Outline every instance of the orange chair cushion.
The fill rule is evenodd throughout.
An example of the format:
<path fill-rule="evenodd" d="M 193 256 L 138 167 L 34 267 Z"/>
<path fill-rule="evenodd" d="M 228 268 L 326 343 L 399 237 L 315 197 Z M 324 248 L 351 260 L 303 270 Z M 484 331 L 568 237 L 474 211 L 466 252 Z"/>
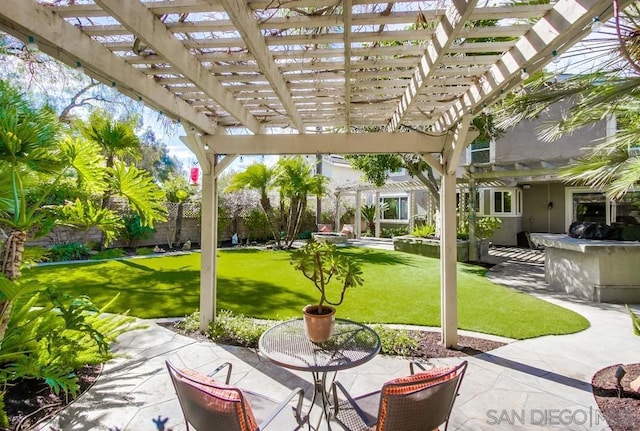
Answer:
<path fill-rule="evenodd" d="M 432 386 L 441 382 L 449 380 L 456 375 L 450 372 L 456 367 L 443 367 L 441 368 L 436 368 L 409 376 L 394 379 L 387 382 L 382 393 L 381 407 L 380 412 L 379 419 L 376 430 L 379 431 L 384 431 L 385 425 L 386 412 L 388 404 L 388 396 L 393 395 L 403 395 L 412 393 L 417 390 Z M 412 383 L 416 383 L 403 386 L 387 386 L 388 385 Z"/>
<path fill-rule="evenodd" d="M 328 232 L 332 231 L 327 227 L 329 226 L 323 225 L 322 226 L 320 229 L 320 232 Z"/>
<path fill-rule="evenodd" d="M 212 395 L 212 397 L 204 397 L 202 401 L 213 411 L 225 412 L 229 412 L 229 409 L 234 409 L 238 416 L 241 427 L 243 431 L 254 431 L 258 430 L 258 425 L 251 408 L 246 398 L 242 396 L 244 410 L 246 415 L 246 422 L 241 408 L 238 402 L 241 398 L 238 392 L 232 389 L 239 389 L 234 387 L 227 385 L 213 378 L 188 369 L 181 369 L 181 373 L 192 379 L 187 382 L 194 387 L 198 388 L 206 394 Z"/>

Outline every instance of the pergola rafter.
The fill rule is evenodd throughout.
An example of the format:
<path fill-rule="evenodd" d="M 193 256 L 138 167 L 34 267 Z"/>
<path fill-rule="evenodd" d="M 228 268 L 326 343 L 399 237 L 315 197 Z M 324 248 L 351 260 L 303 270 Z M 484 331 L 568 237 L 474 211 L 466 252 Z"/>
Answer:
<path fill-rule="evenodd" d="M 473 116 L 520 84 L 522 69 L 533 74 L 588 34 L 593 19 L 608 20 L 614 9 L 610 0 L 552 0 L 547 4 L 488 3 L 471 0 L 416 1 L 397 0 L 0 0 L 0 29 L 24 41 L 36 40 L 41 50 L 71 66 L 81 64 L 88 75 L 182 123 L 186 133 L 185 142 L 199 160 L 204 172 L 202 193 L 201 326 L 204 330 L 214 317 L 216 303 L 217 177 L 240 154 L 417 153 L 441 175 L 440 200 L 442 223 L 442 309 L 443 341 L 449 348 L 457 343 L 455 208 L 456 169 L 462 152 L 479 133 L 470 127 Z M 421 133 L 396 132 L 402 125 L 417 128 Z M 295 128 L 298 134 L 275 134 L 278 128 Z M 618 0 L 617 7 L 626 8 L 632 0 Z"/>

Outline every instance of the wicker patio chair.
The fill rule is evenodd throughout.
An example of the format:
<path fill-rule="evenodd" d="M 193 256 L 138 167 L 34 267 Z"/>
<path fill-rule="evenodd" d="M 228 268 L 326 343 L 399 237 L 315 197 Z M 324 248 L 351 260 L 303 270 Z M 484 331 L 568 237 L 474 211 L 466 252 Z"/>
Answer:
<path fill-rule="evenodd" d="M 336 381 L 333 387 L 335 418 L 347 431 L 433 431 L 443 424 L 446 431 L 454 402 L 467 367 L 466 361 L 457 366 L 433 369 L 427 371 L 417 363 L 411 363 L 411 375 L 386 382 L 379 391 L 352 398 L 343 385 Z M 424 371 L 414 374 L 414 364 Z M 339 392 L 343 395 L 345 399 L 340 399 Z"/>
<path fill-rule="evenodd" d="M 279 430 L 300 430 L 308 419 L 300 414 L 305 392 L 300 388 L 296 388 L 281 403 L 265 396 L 228 385 L 231 374 L 232 365 L 227 362 L 220 366 L 210 375 L 201 374 L 191 370 L 176 368 L 170 361 L 166 361 L 166 365 L 169 371 L 185 420 L 187 431 L 191 429 L 198 431 L 254 431 L 270 429 Z M 219 381 L 210 376 L 226 368 L 227 374 L 224 382 Z M 287 408 L 296 397 L 297 401 L 296 407 Z"/>

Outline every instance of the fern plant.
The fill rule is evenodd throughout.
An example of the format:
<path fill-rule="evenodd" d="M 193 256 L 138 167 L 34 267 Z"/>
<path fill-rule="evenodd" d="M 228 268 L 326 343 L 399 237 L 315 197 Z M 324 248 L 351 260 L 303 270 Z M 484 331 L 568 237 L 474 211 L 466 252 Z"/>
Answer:
<path fill-rule="evenodd" d="M 0 293 L 12 303 L 13 307 L 8 326 L 0 350 L 0 406 L 2 405 L 4 394 L 3 390 L 9 383 L 22 379 L 35 379 L 44 381 L 55 393 L 77 394 L 79 387 L 75 371 L 86 365 L 95 365 L 104 363 L 115 356 L 109 348 L 119 335 L 127 331 L 142 328 L 134 323 L 134 318 L 126 316 L 105 314 L 106 309 L 117 299 L 115 298 L 102 308 L 98 307 L 85 297 L 73 297 L 49 288 L 39 292 L 28 286 L 23 286 L 0 276 Z M 4 411 L 0 411 L 0 425 L 6 418 Z"/>

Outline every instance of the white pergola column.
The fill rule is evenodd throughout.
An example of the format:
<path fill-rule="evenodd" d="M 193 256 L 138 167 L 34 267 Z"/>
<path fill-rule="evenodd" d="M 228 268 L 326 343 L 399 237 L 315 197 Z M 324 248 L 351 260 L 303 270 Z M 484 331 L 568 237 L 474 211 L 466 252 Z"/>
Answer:
<path fill-rule="evenodd" d="M 215 172 L 216 161 L 214 156 L 213 169 L 208 173 L 204 173 L 202 181 L 201 237 L 201 264 L 200 297 L 200 331 L 207 331 L 210 323 L 214 321 L 216 310 L 217 282 L 216 257 L 218 234 L 217 230 L 218 220 L 218 181 Z"/>
<path fill-rule="evenodd" d="M 457 348 L 457 276 L 456 272 L 457 258 L 456 217 L 456 174 L 445 173 L 441 178 L 440 203 L 441 225 L 441 246 L 440 250 L 441 268 L 441 317 L 442 341 L 446 348 Z"/>
<path fill-rule="evenodd" d="M 362 214 L 361 209 L 362 205 L 361 198 L 361 191 L 357 189 L 355 200 L 356 200 L 355 217 L 355 225 L 354 229 L 355 239 L 360 240 L 361 236 L 361 224 Z"/>
<path fill-rule="evenodd" d="M 410 190 L 408 198 L 408 211 L 409 225 L 408 223 L 410 233 L 415 227 L 415 216 L 417 212 L 416 195 L 416 190 Z"/>
<path fill-rule="evenodd" d="M 478 254 L 476 234 L 476 210 L 475 212 L 477 198 L 476 193 L 477 188 L 475 179 L 471 178 L 469 180 L 469 205 L 468 218 L 469 250 L 469 260 L 473 262 L 481 260 Z"/>
<path fill-rule="evenodd" d="M 376 207 L 375 215 L 376 213 L 375 220 L 375 235 L 376 239 L 381 237 L 381 232 L 380 221 L 381 217 L 380 198 L 380 192 L 376 191 L 375 198 L 375 209 Z"/>
<path fill-rule="evenodd" d="M 467 137 L 471 120 L 471 115 L 462 118 L 455 130 L 449 134 L 445 148 L 442 154 L 441 171 L 440 209 L 441 231 L 440 235 L 441 245 L 440 255 L 441 259 L 441 316 L 442 342 L 446 348 L 457 348 L 457 276 L 456 272 L 457 262 L 457 228 L 456 205 L 456 184 L 457 168 L 460 157 L 467 144 Z"/>

